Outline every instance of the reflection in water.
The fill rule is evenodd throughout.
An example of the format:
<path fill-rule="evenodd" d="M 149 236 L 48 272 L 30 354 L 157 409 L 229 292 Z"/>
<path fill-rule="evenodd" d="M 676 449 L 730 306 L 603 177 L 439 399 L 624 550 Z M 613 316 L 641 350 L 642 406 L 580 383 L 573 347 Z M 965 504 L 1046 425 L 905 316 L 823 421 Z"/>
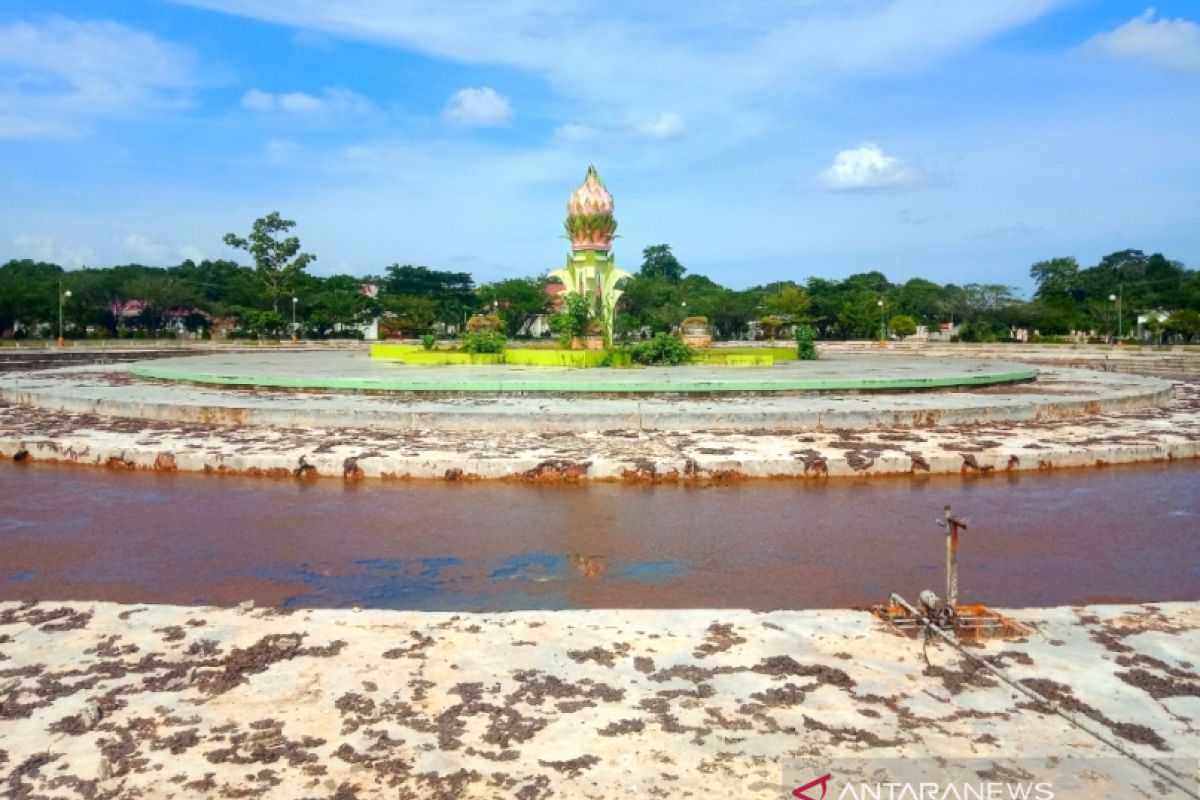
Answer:
<path fill-rule="evenodd" d="M 606 559 L 602 556 L 592 556 L 580 554 L 572 554 L 569 558 L 569 562 L 576 573 L 584 578 L 595 578 L 604 574 L 607 570 L 608 564 Z"/>
<path fill-rule="evenodd" d="M 702 486 L 543 485 L 274 481 L 211 476 L 115 473 L 78 468 L 0 463 L 0 599 L 58 599 L 233 604 L 248 599 L 277 606 L 350 606 L 448 610 L 595 607 L 748 607 L 757 609 L 870 605 L 896 589 L 910 595 L 942 583 L 942 532 L 933 525 L 946 502 L 971 523 L 960 552 L 962 596 L 970 601 L 1007 606 L 1200 598 L 1200 539 L 1194 532 L 1200 509 L 1200 463 L 968 479 L 952 476 L 874 481 L 768 482 Z"/>

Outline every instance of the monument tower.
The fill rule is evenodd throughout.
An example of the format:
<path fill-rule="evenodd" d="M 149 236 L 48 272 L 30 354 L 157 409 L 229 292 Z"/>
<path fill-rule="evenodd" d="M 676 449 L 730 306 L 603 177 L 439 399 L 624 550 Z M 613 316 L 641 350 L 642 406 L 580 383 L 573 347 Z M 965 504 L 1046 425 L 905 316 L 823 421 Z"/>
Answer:
<path fill-rule="evenodd" d="M 564 224 L 572 246 L 565 268 L 551 273 L 551 277 L 560 279 L 565 287 L 565 294 L 576 293 L 588 298 L 591 308 L 591 317 L 603 325 L 605 345 L 610 346 L 612 342 L 613 321 L 616 303 L 622 293 L 616 286 L 620 279 L 631 275 L 616 267 L 611 245 L 617 226 L 613 213 L 613 199 L 603 183 L 594 165 L 590 165 L 583 183 L 571 194 L 568 204 L 568 216 Z"/>

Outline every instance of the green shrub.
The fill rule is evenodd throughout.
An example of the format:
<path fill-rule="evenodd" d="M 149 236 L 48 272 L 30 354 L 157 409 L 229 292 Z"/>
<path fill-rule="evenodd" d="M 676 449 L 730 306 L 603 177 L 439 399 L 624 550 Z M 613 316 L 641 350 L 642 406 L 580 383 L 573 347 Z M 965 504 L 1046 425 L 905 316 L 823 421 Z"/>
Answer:
<path fill-rule="evenodd" d="M 616 347 L 606 351 L 603 359 L 599 362 L 598 366 L 602 367 L 619 368 L 629 368 L 632 364 L 632 354 L 631 349 L 623 347 Z"/>
<path fill-rule="evenodd" d="M 1007 327 L 995 322 L 983 321 L 963 323 L 959 335 L 961 340 L 966 342 L 985 343 L 993 343 L 997 341 L 1003 336 L 1007 336 L 1009 331 Z"/>
<path fill-rule="evenodd" d="M 507 341 L 506 337 L 498 331 L 487 330 L 483 331 L 466 332 L 462 337 L 460 344 L 461 350 L 468 353 L 493 354 L 503 352 Z"/>
<path fill-rule="evenodd" d="M 633 360 L 641 364 L 650 365 L 676 365 L 685 364 L 691 361 L 693 357 L 693 350 L 685 344 L 680 337 L 659 333 L 653 338 L 639 343 L 633 347 L 632 354 Z"/>
<path fill-rule="evenodd" d="M 887 329 L 893 334 L 903 339 L 908 336 L 916 334 L 918 326 L 916 321 L 912 316 L 905 314 L 896 314 L 887 322 Z"/>
<path fill-rule="evenodd" d="M 591 312 L 591 304 L 586 296 L 574 292 L 565 293 L 563 310 L 551 317 L 550 322 L 551 329 L 558 337 L 563 347 L 569 347 L 573 339 L 582 337 L 587 333 L 589 320 Z"/>
<path fill-rule="evenodd" d="M 797 345 L 797 356 L 799 360 L 818 360 L 818 354 L 814 342 L 816 336 L 816 332 L 814 328 L 808 325 L 797 325 L 794 330 L 794 334 Z"/>
<path fill-rule="evenodd" d="M 436 337 L 432 334 L 424 334 L 421 338 L 421 342 L 424 350 L 429 351 L 433 350 L 436 344 Z"/>
<path fill-rule="evenodd" d="M 468 332 L 500 331 L 504 330 L 504 324 L 502 319 L 496 314 L 490 314 L 488 315 L 478 315 L 472 316 L 468 319 L 466 327 Z"/>

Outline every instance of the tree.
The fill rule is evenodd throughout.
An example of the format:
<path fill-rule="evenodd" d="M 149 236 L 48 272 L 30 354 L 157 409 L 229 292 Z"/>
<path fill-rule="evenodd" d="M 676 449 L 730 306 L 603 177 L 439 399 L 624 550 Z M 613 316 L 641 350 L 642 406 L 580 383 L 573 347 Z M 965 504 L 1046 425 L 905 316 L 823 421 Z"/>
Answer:
<path fill-rule="evenodd" d="M 786 321 L 794 323 L 807 321 L 808 313 L 812 303 L 812 299 L 805 290 L 791 283 L 782 286 L 776 293 L 767 296 L 764 300 L 764 305 L 771 314 L 781 317 Z"/>
<path fill-rule="evenodd" d="M 934 327 L 942 320 L 944 292 L 942 287 L 930 281 L 919 278 L 912 278 L 899 288 L 896 304 L 901 313 L 910 315 L 920 323 Z"/>
<path fill-rule="evenodd" d="M 143 304 L 143 310 L 139 319 L 151 333 L 161 331 L 168 323 L 175 312 L 190 312 L 198 297 L 193 287 L 169 276 L 166 270 L 153 269 L 146 274 L 129 282 L 126 288 L 129 297 L 139 299 Z"/>
<path fill-rule="evenodd" d="M 749 323 L 756 315 L 758 296 L 751 291 L 737 292 L 725 288 L 718 291 L 702 295 L 688 308 L 694 308 L 699 313 L 707 317 L 715 336 L 721 339 L 728 339 L 745 332 Z"/>
<path fill-rule="evenodd" d="M 966 323 L 977 323 L 983 321 L 997 321 L 997 313 L 1015 301 L 1012 288 L 999 284 L 968 284 L 962 287 L 947 286 L 946 309 Z"/>
<path fill-rule="evenodd" d="M 270 336 L 279 337 L 285 325 L 285 321 L 282 315 L 275 311 L 266 311 L 254 309 L 243 309 L 239 315 L 243 325 L 247 330 L 260 338 L 264 338 Z"/>
<path fill-rule="evenodd" d="M 1055 297 L 1077 300 L 1081 299 L 1079 267 L 1075 257 L 1057 257 L 1051 259 L 1034 263 L 1030 269 L 1030 275 L 1038 285 L 1036 297 L 1040 299 L 1047 299 Z"/>
<path fill-rule="evenodd" d="M 559 337 L 561 344 L 565 347 L 570 346 L 573 340 L 585 336 L 591 314 L 591 305 L 587 297 L 575 292 L 565 294 L 562 310 L 555 314 L 550 321 L 551 330 Z"/>
<path fill-rule="evenodd" d="M 386 270 L 386 276 L 382 279 L 385 294 L 424 298 L 433 302 L 435 307 L 434 319 L 448 325 L 461 324 L 467 312 L 477 308 L 478 302 L 472 277 L 469 273 L 437 270 L 422 266 L 392 264 Z"/>
<path fill-rule="evenodd" d="M 838 282 L 824 278 L 810 277 L 806 283 L 807 291 L 812 301 L 809 313 L 813 323 L 819 334 L 829 336 L 837 326 L 837 314 L 841 299 L 841 286 Z"/>
<path fill-rule="evenodd" d="M 681 280 L 686 269 L 678 260 L 671 251 L 670 245 L 666 244 L 646 246 L 643 251 L 643 260 L 640 270 L 640 275 L 644 277 L 660 277 L 672 282 L 677 282 Z"/>
<path fill-rule="evenodd" d="M 39 323 L 56 321 L 59 283 L 64 277 L 64 270 L 57 265 L 27 260 L 13 260 L 0 267 L 0 333 L 19 325 L 31 327 Z"/>
<path fill-rule="evenodd" d="M 1044 335 L 1062 335 L 1087 327 L 1087 321 L 1080 305 L 1069 301 L 1041 299 L 1036 299 L 1031 302 L 1023 304 L 1021 326 L 1035 330 Z"/>
<path fill-rule="evenodd" d="M 1200 336 L 1200 312 L 1190 309 L 1184 309 L 1172 313 L 1164 324 L 1164 331 L 1171 335 L 1181 335 L 1189 342 Z"/>
<path fill-rule="evenodd" d="M 247 251 L 254 258 L 256 275 L 265 287 L 275 313 L 279 313 L 280 298 L 289 293 L 292 285 L 305 269 L 317 257 L 300 251 L 300 240 L 296 237 L 278 238 L 296 225 L 295 221 L 282 219 L 278 212 L 273 212 L 256 220 L 248 237 L 244 239 L 228 232 L 224 238 L 225 245 Z"/>
<path fill-rule="evenodd" d="M 915 319 L 909 315 L 901 314 L 896 314 L 888 320 L 887 327 L 890 332 L 902 338 L 913 335 L 917 332 L 917 324 Z"/>
<path fill-rule="evenodd" d="M 233 307 L 254 307 L 264 305 L 267 299 L 263 285 L 259 282 L 254 269 L 240 265 L 230 260 L 204 260 L 197 264 L 189 260 L 169 271 L 193 287 L 199 293 L 198 306 L 213 313 L 226 314 Z M 310 293 L 308 287 L 300 287 L 306 295 Z"/>
<path fill-rule="evenodd" d="M 785 320 L 780 317 L 772 315 L 767 315 L 760 318 L 758 322 L 762 328 L 766 337 L 772 341 L 775 339 L 779 329 L 785 324 Z"/>
<path fill-rule="evenodd" d="M 1090 300 L 1086 305 L 1087 312 L 1107 337 L 1112 338 L 1116 335 L 1118 328 L 1117 310 L 1116 305 L 1106 300 Z"/>
<path fill-rule="evenodd" d="M 859 285 L 840 292 L 840 299 L 838 303 L 833 328 L 842 339 L 877 338 L 880 334 L 881 316 L 878 304 L 879 297 L 875 290 Z"/>
<path fill-rule="evenodd" d="M 536 278 L 513 278 L 481 286 L 476 294 L 484 304 L 498 303 L 497 312 L 503 321 L 508 337 L 515 337 L 537 317 L 545 313 L 549 304 L 549 297 L 546 293 L 544 281 Z"/>
<path fill-rule="evenodd" d="M 1094 269 L 1102 273 L 1108 273 L 1116 283 L 1137 281 L 1144 278 L 1149 263 L 1149 259 L 1142 250 L 1128 249 L 1106 255 Z"/>
<path fill-rule="evenodd" d="M 427 331 L 438 318 L 439 308 L 437 302 L 430 298 L 408 295 L 394 295 L 388 294 L 382 300 L 383 307 L 393 315 L 394 322 L 386 327 L 393 327 L 401 331 Z"/>
<path fill-rule="evenodd" d="M 878 294 L 884 294 L 893 288 L 891 283 L 887 279 L 885 275 L 878 271 L 869 271 L 871 272 L 853 274 L 846 278 L 843 283 L 847 286 L 862 286 Z"/>
<path fill-rule="evenodd" d="M 362 280 L 351 275 L 336 275 L 323 280 L 314 281 L 313 285 L 300 290 L 301 304 L 304 309 L 304 319 L 318 337 L 326 337 L 340 328 L 358 325 L 366 322 L 379 311 L 379 303 L 360 292 Z"/>
<path fill-rule="evenodd" d="M 621 286 L 624 293 L 619 301 L 618 307 L 623 312 L 620 316 L 621 327 L 627 332 L 647 325 L 655 332 L 667 332 L 682 319 L 683 313 L 681 305 L 682 299 L 679 284 L 660 276 L 647 276 L 639 274 L 625 280 Z"/>

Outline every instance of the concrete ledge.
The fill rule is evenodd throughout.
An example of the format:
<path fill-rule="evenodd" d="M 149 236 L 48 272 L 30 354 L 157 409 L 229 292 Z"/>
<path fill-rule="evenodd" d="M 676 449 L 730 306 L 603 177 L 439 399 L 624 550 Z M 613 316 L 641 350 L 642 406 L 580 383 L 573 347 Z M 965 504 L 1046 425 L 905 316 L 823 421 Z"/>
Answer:
<path fill-rule="evenodd" d="M 1154 774 L 1059 717 L 1045 713 L 944 644 L 900 638 L 866 612 L 840 610 L 753 612 L 738 609 L 561 611 L 464 614 L 350 610 L 192 607 L 72 602 L 34 604 L 0 603 L 0 639 L 9 705 L 2 731 L 12 797 L 60 796 L 62 786 L 88 786 L 100 796 L 384 797 L 478 798 L 783 797 L 795 786 L 781 782 L 782 761 L 799 757 L 815 768 L 840 758 L 1019 758 L 1072 763 L 1089 775 L 1090 797 L 1166 797 Z M 1200 604 L 1164 603 L 1004 611 L 1031 632 L 1020 640 L 986 642 L 973 651 L 1029 686 L 1053 687 L 1065 703 L 1141 760 L 1181 759 L 1195 777 L 1195 653 L 1200 651 Z"/>
<path fill-rule="evenodd" d="M 242 371 L 203 371 L 199 365 L 139 364 L 127 368 L 131 375 L 157 380 L 212 385 L 299 389 L 414 393 L 553 394 L 677 394 L 834 392 L 849 391 L 874 392 L 926 390 L 995 385 L 1035 380 L 1037 369 L 1006 365 L 942 375 L 925 374 L 864 376 L 847 373 L 829 377 L 806 377 L 794 367 L 788 372 L 769 370 L 762 372 L 714 375 L 711 371 L 696 367 L 557 373 L 540 370 L 536 373 L 499 369 L 503 364 L 503 354 L 428 353 L 412 352 L 402 356 L 409 364 L 393 375 L 331 375 Z M 434 365 L 491 366 L 491 370 L 467 374 L 409 371 L 412 367 Z M 734 353 L 715 366 L 772 367 L 771 356 L 740 356 Z"/>
<path fill-rule="evenodd" d="M 344 478 L 465 478 L 531 480 L 705 481 L 771 477 L 816 479 L 947 472 L 994 473 L 1200 457 L 1200 385 L 1085 370 L 1043 369 L 1037 383 L 976 391 L 900 394 L 800 394 L 635 397 L 456 395 L 435 398 L 423 393 L 343 393 L 270 389 L 243 389 L 147 382 L 129 376 L 119 366 L 103 366 L 0 375 L 0 457 L 147 469 Z"/>
<path fill-rule="evenodd" d="M 879 426 L 863 429 L 721 429 L 651 430 L 619 425 L 621 418 L 595 418 L 614 425 L 575 431 L 551 431 L 529 424 L 533 411 L 520 418 L 513 410 L 510 430 L 455 430 L 423 424 L 409 412 L 406 428 L 362 427 L 221 425 L 72 414 L 40 408 L 0 405 L 0 458 L 40 460 L 121 468 L 346 479 L 477 479 L 559 481 L 602 480 L 641 482 L 735 480 L 749 478 L 827 478 L 960 473 L 984 476 L 1011 473 L 1200 457 L 1200 384 L 1184 384 L 1165 407 L 1053 419 L 952 423 L 943 419 L 931 426 Z M 674 422 L 694 422 L 681 415 Z"/>
<path fill-rule="evenodd" d="M 1020 422 L 1062 419 L 1158 407 L 1171 401 L 1173 384 L 1160 379 L 1065 369 L 1042 369 L 1036 384 L 973 391 L 973 381 L 987 384 L 1036 374 L 1013 365 L 960 362 L 940 373 L 925 359 L 848 359 L 836 364 L 822 363 L 816 375 L 807 362 L 764 368 L 629 371 L 501 368 L 497 367 L 413 368 L 393 366 L 381 372 L 361 356 L 357 366 L 299 356 L 281 365 L 258 356 L 248 367 L 263 364 L 264 374 L 252 373 L 236 356 L 227 356 L 239 370 L 226 375 L 223 361 L 195 371 L 190 366 L 204 357 L 139 364 L 129 368 L 103 366 L 0 375 L 0 401 L 73 414 L 95 414 L 161 422 L 391 430 L 526 431 L 532 427 L 547 432 L 609 430 L 744 430 L 861 429 L 1006 421 Z M 955 391 L 899 392 L 899 386 L 929 388 L 956 383 Z M 179 381 L 158 383 L 129 379 L 134 376 L 175 376 Z M 210 385 L 181 383 L 186 376 L 201 378 Z M 302 376 L 295 371 L 307 363 L 313 374 Z M 823 391 L 835 386 L 852 387 L 852 391 Z M 867 389 L 886 390 L 883 394 L 864 393 Z"/>

